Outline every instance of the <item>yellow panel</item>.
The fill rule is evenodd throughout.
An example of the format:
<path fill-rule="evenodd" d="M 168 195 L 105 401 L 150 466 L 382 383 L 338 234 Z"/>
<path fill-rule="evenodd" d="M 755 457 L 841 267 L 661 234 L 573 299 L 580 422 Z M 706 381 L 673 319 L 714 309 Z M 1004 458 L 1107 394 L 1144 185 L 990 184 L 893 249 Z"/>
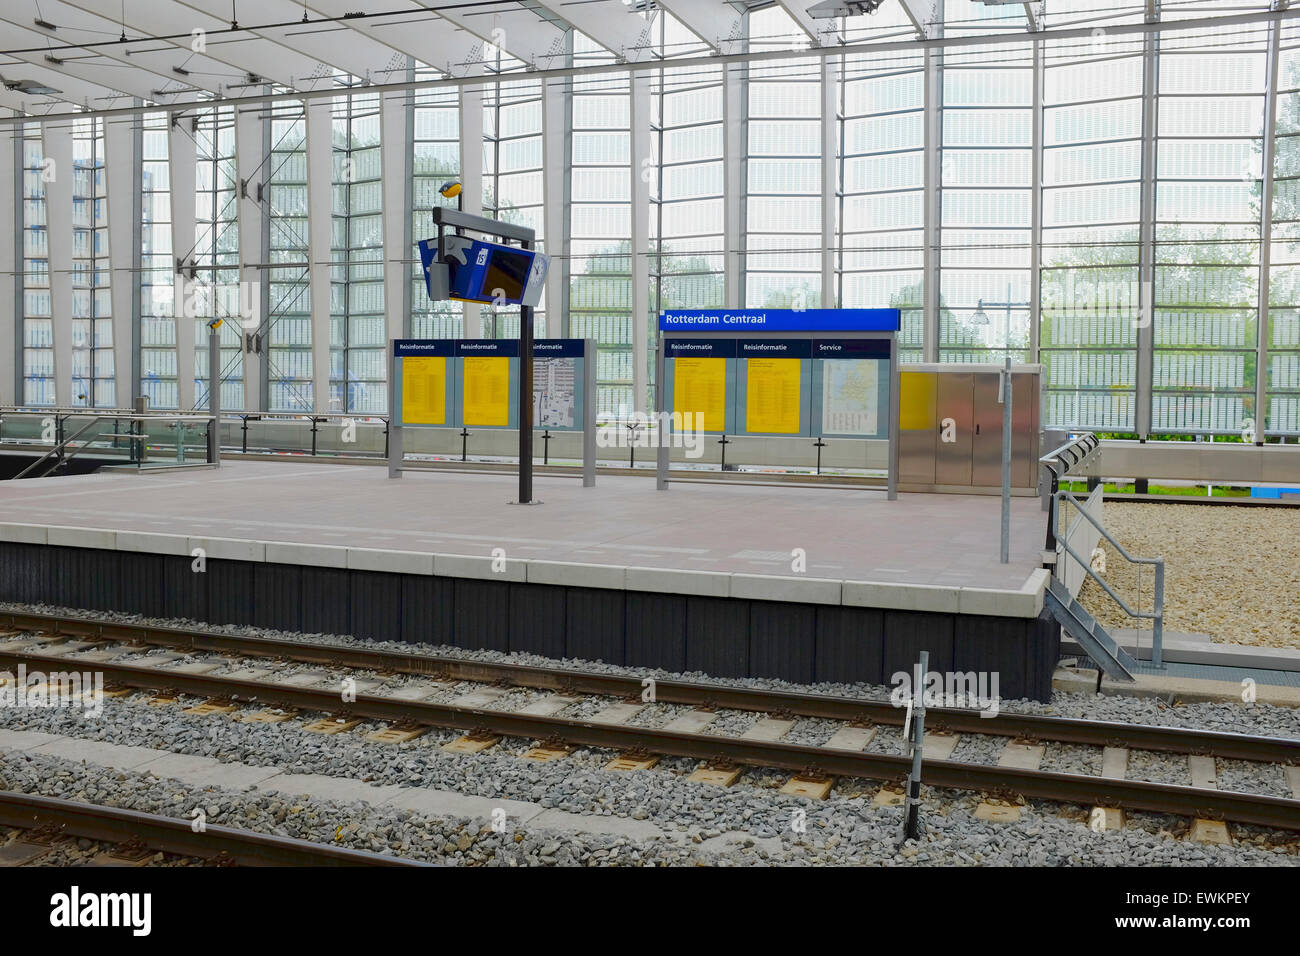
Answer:
<path fill-rule="evenodd" d="M 930 430 L 936 427 L 936 390 L 937 382 L 935 373 L 903 371 L 900 374 L 900 405 L 899 418 L 901 430 Z"/>
<path fill-rule="evenodd" d="M 754 433 L 798 434 L 800 429 L 801 360 L 785 358 L 751 358 L 747 360 L 746 431 Z"/>
<path fill-rule="evenodd" d="M 405 424 L 447 425 L 446 408 L 446 357 L 402 357 L 402 417 Z"/>
<path fill-rule="evenodd" d="M 676 358 L 674 371 L 674 403 L 673 412 L 680 414 L 684 429 L 687 414 L 702 416 L 700 431 L 720 433 L 725 429 L 726 358 Z"/>
<path fill-rule="evenodd" d="M 491 357 L 468 357 L 463 360 L 463 419 L 465 425 L 505 427 L 509 422 L 509 357 Z"/>

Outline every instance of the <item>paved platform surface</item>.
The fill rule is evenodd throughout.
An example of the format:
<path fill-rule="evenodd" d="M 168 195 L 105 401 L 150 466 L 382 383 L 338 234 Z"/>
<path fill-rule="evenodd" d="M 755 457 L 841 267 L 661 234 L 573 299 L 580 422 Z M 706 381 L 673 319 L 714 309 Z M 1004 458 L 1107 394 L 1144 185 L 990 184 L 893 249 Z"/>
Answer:
<path fill-rule="evenodd" d="M 1037 498 L 1012 499 L 1011 563 L 999 564 L 1000 498 L 987 496 L 902 494 L 892 503 L 878 490 L 677 483 L 659 493 L 650 478 L 602 476 L 591 490 L 567 478 L 536 478 L 534 495 L 545 503 L 534 508 L 510 505 L 518 487 L 515 477 L 413 471 L 391 481 L 381 469 L 287 462 L 231 462 L 216 470 L 146 474 L 106 474 L 12 482 L 0 502 L 0 522 L 481 556 L 503 547 L 510 558 L 750 574 L 791 575 L 792 550 L 805 549 L 807 578 L 1017 590 L 1040 564 L 1046 521 Z"/>

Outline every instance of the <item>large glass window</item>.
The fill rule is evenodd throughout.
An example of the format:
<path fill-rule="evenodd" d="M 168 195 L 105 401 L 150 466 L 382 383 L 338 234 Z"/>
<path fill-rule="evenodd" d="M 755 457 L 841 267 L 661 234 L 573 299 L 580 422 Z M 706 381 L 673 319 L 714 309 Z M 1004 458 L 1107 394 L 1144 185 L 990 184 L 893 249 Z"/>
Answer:
<path fill-rule="evenodd" d="M 353 93 L 336 97 L 333 106 L 333 191 L 330 359 L 330 411 L 381 413 L 386 412 L 386 356 L 379 95 L 372 93 Z"/>
<path fill-rule="evenodd" d="M 1281 52 L 1278 64 L 1278 87 L 1272 218 L 1269 306 L 1266 327 L 1266 344 L 1268 349 L 1267 388 L 1267 405 L 1263 424 L 1271 434 L 1300 435 L 1300 25 L 1286 24 L 1282 27 Z"/>
<path fill-rule="evenodd" d="M 652 205 L 652 233 L 658 238 L 651 257 L 651 305 L 647 351 L 650 393 L 646 407 L 652 407 L 659 310 L 690 308 L 720 308 L 725 304 L 724 171 L 723 159 L 724 119 L 722 68 L 695 67 L 658 71 L 652 117 L 654 167 L 648 170 Z M 665 15 L 658 20 L 663 54 L 677 56 L 703 51 L 707 47 L 672 17 Z"/>
<path fill-rule="evenodd" d="M 22 128 L 23 194 L 23 358 L 23 380 L 22 403 L 53 406 L 56 402 L 55 389 L 46 200 L 46 185 L 52 173 L 45 163 L 40 123 L 25 123 Z"/>
<path fill-rule="evenodd" d="M 543 148 L 542 83 L 537 80 L 503 80 L 485 88 L 483 95 L 483 208 L 485 216 L 533 228 L 539 249 L 544 251 Z M 519 333 L 519 306 L 484 305 L 481 312 L 482 333 L 485 337 L 517 338 Z M 489 48 L 487 65 L 490 71 L 502 73 L 518 69 L 521 64 L 500 50 Z M 545 328 L 545 297 L 534 312 L 534 332 L 539 335 Z"/>
<path fill-rule="evenodd" d="M 71 401 L 74 406 L 113 407 L 116 399 L 112 333 L 109 254 L 107 238 L 107 201 L 105 193 L 104 134 L 102 117 L 76 120 L 73 129 L 73 222 L 71 356 Z"/>
<path fill-rule="evenodd" d="M 899 308 L 902 312 L 899 355 L 904 362 L 922 360 L 924 224 L 924 88 L 923 57 L 919 54 L 898 53 L 887 56 L 854 56 L 841 58 L 840 117 L 840 194 L 838 267 L 839 305 L 845 308 Z M 902 18 L 901 8 L 890 7 L 894 19 Z"/>
<path fill-rule="evenodd" d="M 415 93 L 413 123 L 414 129 L 412 175 L 412 261 L 417 264 L 412 276 L 412 336 L 419 338 L 454 338 L 463 335 L 462 307 L 456 302 L 431 303 L 423 277 L 418 265 L 420 258 L 415 243 L 436 235 L 431 212 L 437 206 L 457 208 L 457 199 L 445 199 L 440 193 L 442 185 L 461 178 L 459 92 L 456 88 L 423 90 Z M 415 73 L 421 80 L 441 75 L 432 70 L 420 69 Z"/>
<path fill-rule="evenodd" d="M 174 286 L 175 268 L 173 252 L 169 149 L 169 118 L 167 113 L 148 113 L 143 117 L 141 138 L 142 150 L 142 227 L 140 344 L 141 394 L 148 398 L 151 408 L 176 409 L 178 405 L 178 376 Z"/>
<path fill-rule="evenodd" d="M 184 309 L 195 325 L 195 408 L 208 407 L 209 323 L 216 318 L 223 319 L 219 332 L 221 367 L 217 371 L 222 409 L 244 409 L 242 332 L 237 211 L 238 179 L 235 155 L 234 111 L 232 107 L 212 107 L 200 111 L 194 136 L 197 147 L 196 186 L 196 241 L 192 257 L 197 264 L 195 279 L 188 283 Z"/>
<path fill-rule="evenodd" d="M 633 323 L 631 207 L 631 127 L 629 82 L 626 77 L 602 78 L 574 81 L 572 101 L 572 134 L 570 332 L 574 336 L 597 339 L 598 414 L 605 415 L 627 414 L 633 406 Z M 610 55 L 591 40 L 577 33 L 574 40 L 574 62 L 585 65 L 611 61 Z"/>
<path fill-rule="evenodd" d="M 822 228 L 821 123 L 821 61 L 804 57 L 790 60 L 766 60 L 749 68 L 748 97 L 748 133 L 745 200 L 745 305 L 750 307 L 815 308 L 821 305 Z M 802 32 L 783 8 L 775 6 L 749 14 L 751 51 L 788 49 Z"/>
<path fill-rule="evenodd" d="M 1128 431 L 1135 427 L 1137 331 L 1142 319 L 1138 267 L 1140 252 L 1143 37 L 1098 37 L 1091 42 L 1065 41 L 1045 46 L 1044 113 L 1042 281 L 1040 330 L 1041 360 L 1045 367 L 1044 423 L 1051 428 L 1091 427 Z"/>
<path fill-rule="evenodd" d="M 270 121 L 269 201 L 267 208 L 270 235 L 269 252 L 271 267 L 268 272 L 270 307 L 264 330 L 267 361 L 268 402 L 270 411 L 309 411 L 313 409 L 313 368 L 306 153 L 304 109 L 300 103 L 288 103 L 275 106 Z"/>
<path fill-rule="evenodd" d="M 1152 432 L 1159 433 L 1240 433 L 1246 418 L 1254 419 L 1260 235 L 1259 201 L 1267 29 L 1257 28 L 1232 38 L 1216 33 L 1173 33 L 1160 36 Z"/>
<path fill-rule="evenodd" d="M 942 136 L 942 183 L 939 360 L 953 362 L 1002 362 L 1009 352 L 1016 363 L 1028 360 L 1032 198 L 1033 48 L 1030 43 L 1017 42 L 972 48 L 954 48 L 944 52 Z M 946 35 L 1026 30 L 1021 5 L 991 6 L 969 0 L 948 0 L 944 7 Z"/>

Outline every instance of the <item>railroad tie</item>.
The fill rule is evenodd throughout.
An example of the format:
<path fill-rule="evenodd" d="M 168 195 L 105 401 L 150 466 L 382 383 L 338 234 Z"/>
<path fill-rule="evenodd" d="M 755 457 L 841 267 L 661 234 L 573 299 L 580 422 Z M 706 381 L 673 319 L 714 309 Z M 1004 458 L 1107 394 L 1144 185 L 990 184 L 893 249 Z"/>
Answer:
<path fill-rule="evenodd" d="M 1128 748 L 1114 747 L 1105 747 L 1103 751 L 1101 775 L 1104 778 L 1121 780 L 1126 778 L 1129 756 Z"/>
<path fill-rule="evenodd" d="M 1205 789 L 1217 789 L 1217 774 L 1215 758 L 1211 756 L 1195 755 L 1188 755 L 1189 770 L 1192 782 L 1192 786 Z"/>

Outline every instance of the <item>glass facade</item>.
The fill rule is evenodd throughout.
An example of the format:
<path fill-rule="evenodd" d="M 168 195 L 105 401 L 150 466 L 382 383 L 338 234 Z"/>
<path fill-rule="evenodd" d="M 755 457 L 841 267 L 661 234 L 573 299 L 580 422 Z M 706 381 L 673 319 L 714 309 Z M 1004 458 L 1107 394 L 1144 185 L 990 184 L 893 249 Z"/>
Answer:
<path fill-rule="evenodd" d="M 73 127 L 73 170 L 72 329 L 71 403 L 75 406 L 115 407 L 115 383 L 109 279 L 111 274 L 108 256 L 103 119 L 93 118 L 79 121 Z"/>
<path fill-rule="evenodd" d="M 543 201 L 543 115 L 542 82 L 535 80 L 502 80 L 485 87 L 482 94 L 483 162 L 482 215 L 502 221 L 530 227 L 536 231 L 538 249 L 544 251 L 545 208 Z M 483 305 L 481 312 L 482 334 L 484 338 L 516 338 L 519 333 L 519 307 L 513 306 Z M 523 65 L 498 49 L 489 46 L 485 55 L 488 73 L 501 73 L 519 69 Z M 534 333 L 541 336 L 545 330 L 545 299 L 534 312 Z"/>
<path fill-rule="evenodd" d="M 266 324 L 264 345 L 267 365 L 268 410 L 280 412 L 313 410 L 313 370 L 308 223 L 306 136 L 304 111 L 299 103 L 276 107 L 270 118 L 269 203 L 269 260 L 270 310 Z"/>
<path fill-rule="evenodd" d="M 632 213 L 631 96 L 627 77 L 574 81 L 571 102 L 572 149 L 569 221 L 571 276 L 569 295 L 569 331 L 575 337 L 592 337 L 598 342 L 597 382 L 599 391 L 597 413 L 606 416 L 628 415 L 634 407 L 633 392 L 634 353 L 632 268 L 633 264 Z M 574 65 L 611 62 L 611 56 L 591 40 L 579 34 L 574 37 Z"/>
<path fill-rule="evenodd" d="M 386 409 L 386 366 L 383 268 L 383 234 L 379 96 L 373 93 L 335 96 L 333 108 L 333 211 L 331 249 L 330 411 L 382 414 Z"/>
<path fill-rule="evenodd" d="M 455 209 L 458 201 L 441 196 L 441 187 L 447 183 L 460 181 L 461 175 L 460 126 L 460 94 L 455 88 L 423 90 L 415 93 L 413 109 L 412 178 L 412 200 L 411 221 L 413 242 L 409 257 L 417 267 L 412 270 L 411 317 L 411 335 L 418 338 L 455 338 L 463 335 L 462 307 L 458 302 L 431 302 L 419 267 L 420 259 L 416 245 L 420 240 L 434 237 L 436 233 L 432 218 L 432 210 L 439 206 Z M 418 79 L 429 79 L 441 76 L 437 71 L 422 69 L 417 71 Z"/>
<path fill-rule="evenodd" d="M 236 169 L 234 107 L 210 107 L 200 112 L 194 137 L 197 148 L 196 183 L 196 240 L 191 256 L 197 264 L 195 279 L 188 281 L 183 303 L 185 316 L 195 324 L 195 408 L 208 408 L 210 323 L 215 319 L 223 320 L 219 330 L 221 368 L 216 371 L 221 386 L 220 403 L 224 410 L 244 409 L 239 238 L 237 215 L 238 173 Z"/>
<path fill-rule="evenodd" d="M 173 255 L 169 139 L 169 119 L 166 113 L 149 113 L 143 117 L 141 138 L 142 156 L 142 233 L 140 339 L 141 394 L 147 397 L 151 408 L 177 409 L 179 400 L 174 278 L 176 273 Z"/>
<path fill-rule="evenodd" d="M 39 123 L 27 123 L 22 126 L 23 211 L 22 261 L 23 265 L 22 385 L 21 403 L 37 405 L 55 405 L 55 388 L 48 235 L 46 216 L 46 188 L 54 169 L 45 163 L 42 132 Z"/>
<path fill-rule="evenodd" d="M 817 45 L 784 4 L 728 4 L 714 17 L 684 5 L 680 19 L 647 3 L 627 5 L 627 37 L 652 48 L 640 63 L 621 62 L 605 18 L 585 34 L 581 3 L 559 28 L 545 64 L 577 72 L 540 77 L 505 49 L 484 42 L 473 62 L 426 64 L 398 56 L 386 76 L 434 83 L 403 96 L 402 142 L 381 144 L 381 95 L 365 78 L 322 70 L 331 110 L 329 327 L 313 328 L 308 257 L 308 169 L 303 102 L 286 99 L 260 109 L 265 154 L 243 165 L 268 186 L 262 235 L 238 238 L 235 106 L 205 101 L 180 124 L 197 142 L 195 249 L 173 247 L 168 113 L 153 106 L 141 111 L 140 388 L 157 408 L 176 407 L 190 363 L 177 353 L 177 321 L 194 323 L 195 404 L 206 404 L 208 321 L 221 317 L 223 407 L 244 408 L 243 362 L 263 363 L 268 411 L 386 413 L 386 329 L 398 323 L 420 338 L 464 335 L 463 305 L 428 301 L 415 247 L 385 262 L 385 217 L 397 216 L 413 242 L 431 237 L 442 184 L 481 170 L 483 214 L 533 227 L 553 258 L 549 289 L 562 295 L 537 309 L 535 332 L 596 338 L 600 414 L 614 417 L 652 404 L 657 312 L 669 308 L 894 307 L 902 310 L 901 356 L 909 361 L 1042 363 L 1044 425 L 1150 435 L 1300 435 L 1300 29 L 1287 18 L 1116 34 L 1112 25 L 1143 25 L 1146 5 L 1132 0 L 1052 0 L 1045 37 L 1034 38 L 1023 4 L 946 0 L 933 34 L 977 43 L 910 47 L 916 30 L 898 0 L 887 0 L 874 14 L 830 23 L 850 49 Z M 22 237 L 14 268 L 22 274 L 17 394 L 22 402 L 53 404 L 57 390 L 83 405 L 129 404 L 129 388 L 114 366 L 104 182 L 131 182 L 105 169 L 103 120 L 84 115 L 73 120 L 72 314 L 51 316 L 45 152 L 40 123 L 21 125 Z M 240 314 L 269 300 L 261 353 L 242 353 Z M 484 337 L 515 337 L 519 309 L 486 305 L 479 312 Z M 735 13 L 734 48 L 760 58 L 724 64 L 713 58 L 713 31 Z M 385 208 L 386 171 L 406 168 L 408 208 Z M 1215 16 L 1214 5 L 1163 3 L 1164 20 Z M 410 315 L 392 316 L 384 291 L 410 283 Z M 183 296 L 173 296 L 177 258 L 196 264 Z M 261 266 L 262 287 L 240 289 L 240 261 Z M 70 367 L 56 369 L 54 323 L 69 322 L 60 343 Z M 328 337 L 329 369 L 313 368 L 313 345 Z M 328 376 L 328 409 L 312 408 L 319 375 Z M 1234 0 L 1230 13 L 1267 12 L 1263 0 Z"/>

